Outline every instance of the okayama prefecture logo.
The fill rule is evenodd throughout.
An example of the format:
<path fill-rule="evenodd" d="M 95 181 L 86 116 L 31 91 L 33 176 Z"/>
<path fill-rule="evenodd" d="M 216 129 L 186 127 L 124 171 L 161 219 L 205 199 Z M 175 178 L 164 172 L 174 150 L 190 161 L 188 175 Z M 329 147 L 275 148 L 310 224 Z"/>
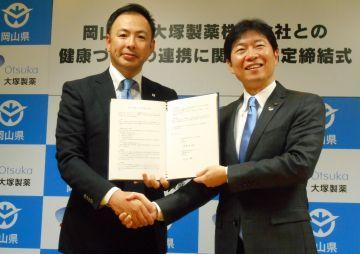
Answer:
<path fill-rule="evenodd" d="M 28 22 L 30 15 L 30 11 L 32 11 L 32 9 L 30 9 L 25 5 L 22 3 L 14 3 L 1 11 L 4 13 L 4 20 L 7 25 L 12 28 L 19 28 L 23 26 Z"/>
<path fill-rule="evenodd" d="M 18 213 L 21 209 L 16 208 L 12 203 L 5 201 L 4 202 L 0 202 L 0 229 L 7 229 L 12 227 L 16 222 L 18 218 Z"/>
<path fill-rule="evenodd" d="M 335 120 L 335 113 L 339 110 L 337 109 L 332 108 L 329 104 L 325 103 L 326 117 L 326 122 L 325 129 L 326 129 L 330 128 L 333 124 Z"/>
<path fill-rule="evenodd" d="M 328 210 L 320 208 L 319 208 L 312 211 L 311 211 L 310 215 L 311 219 L 311 223 L 313 224 L 313 232 L 316 237 L 326 237 L 330 235 L 333 231 L 335 228 L 336 224 L 335 220 L 340 216 L 335 216 L 331 214 Z"/>
<path fill-rule="evenodd" d="M 16 125 L 20 123 L 23 118 L 24 114 L 24 110 L 28 107 L 22 105 L 18 102 L 14 100 L 10 100 L 3 102 L 0 106 L 0 123 L 8 127 L 11 127 Z"/>

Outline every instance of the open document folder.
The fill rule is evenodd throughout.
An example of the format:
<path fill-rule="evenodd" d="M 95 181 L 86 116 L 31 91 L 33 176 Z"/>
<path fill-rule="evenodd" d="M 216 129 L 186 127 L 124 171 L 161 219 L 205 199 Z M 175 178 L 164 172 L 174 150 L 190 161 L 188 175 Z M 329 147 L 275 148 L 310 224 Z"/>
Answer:
<path fill-rule="evenodd" d="M 195 177 L 197 172 L 208 166 L 219 164 L 219 135 L 218 112 L 218 93 L 181 99 L 168 102 L 144 100 L 130 100 L 112 99 L 110 107 L 109 158 L 109 180 L 141 180 L 143 173 L 154 174 L 157 178 L 164 177 L 172 179 Z"/>

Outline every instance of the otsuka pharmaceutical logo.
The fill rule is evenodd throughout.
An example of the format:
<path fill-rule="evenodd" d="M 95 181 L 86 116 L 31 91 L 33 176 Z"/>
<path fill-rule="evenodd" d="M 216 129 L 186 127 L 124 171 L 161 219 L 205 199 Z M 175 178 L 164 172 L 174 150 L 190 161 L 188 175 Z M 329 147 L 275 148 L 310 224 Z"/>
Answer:
<path fill-rule="evenodd" d="M 5 59 L 3 55 L 0 55 L 0 67 L 4 65 L 5 61 Z"/>

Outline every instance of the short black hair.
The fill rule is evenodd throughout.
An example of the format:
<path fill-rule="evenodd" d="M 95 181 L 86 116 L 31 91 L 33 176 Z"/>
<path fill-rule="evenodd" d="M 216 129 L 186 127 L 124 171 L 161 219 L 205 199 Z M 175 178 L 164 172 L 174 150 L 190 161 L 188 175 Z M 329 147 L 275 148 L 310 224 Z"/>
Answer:
<path fill-rule="evenodd" d="M 265 36 L 271 45 L 274 52 L 278 49 L 278 46 L 276 38 L 272 30 L 272 27 L 263 21 L 259 19 L 246 19 L 237 23 L 229 33 L 226 38 L 224 44 L 224 52 L 225 60 L 231 61 L 231 52 L 233 45 L 233 43 L 245 33 L 245 32 L 250 31 L 255 31 Z"/>
<path fill-rule="evenodd" d="M 110 35 L 110 32 L 111 28 L 117 17 L 124 13 L 129 13 L 131 12 L 141 14 L 148 22 L 150 26 L 153 39 L 155 35 L 155 22 L 148 10 L 144 7 L 138 4 L 128 4 L 128 5 L 121 7 L 113 12 L 110 16 L 107 22 L 106 29 L 106 33 Z"/>

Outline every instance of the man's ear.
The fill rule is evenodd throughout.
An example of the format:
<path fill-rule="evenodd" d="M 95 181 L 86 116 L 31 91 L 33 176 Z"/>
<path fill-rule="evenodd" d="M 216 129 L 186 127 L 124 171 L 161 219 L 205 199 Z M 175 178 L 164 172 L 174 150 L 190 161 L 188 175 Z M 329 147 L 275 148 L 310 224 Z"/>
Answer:
<path fill-rule="evenodd" d="M 275 50 L 274 54 L 276 61 L 276 65 L 279 61 L 279 49 L 277 49 L 278 50 Z"/>
<path fill-rule="evenodd" d="M 110 45 L 111 39 L 109 34 L 106 34 L 105 41 L 105 45 L 108 52 L 110 51 Z"/>
<path fill-rule="evenodd" d="M 156 44 L 154 39 L 153 38 L 150 44 L 150 48 L 152 53 L 154 51 Z"/>
<path fill-rule="evenodd" d="M 152 52 L 154 52 L 156 44 L 154 39 L 152 39 L 150 43 L 150 56 Z"/>
<path fill-rule="evenodd" d="M 154 51 L 155 47 L 155 41 L 153 38 L 150 43 L 149 48 L 147 59 L 149 58 Z"/>

